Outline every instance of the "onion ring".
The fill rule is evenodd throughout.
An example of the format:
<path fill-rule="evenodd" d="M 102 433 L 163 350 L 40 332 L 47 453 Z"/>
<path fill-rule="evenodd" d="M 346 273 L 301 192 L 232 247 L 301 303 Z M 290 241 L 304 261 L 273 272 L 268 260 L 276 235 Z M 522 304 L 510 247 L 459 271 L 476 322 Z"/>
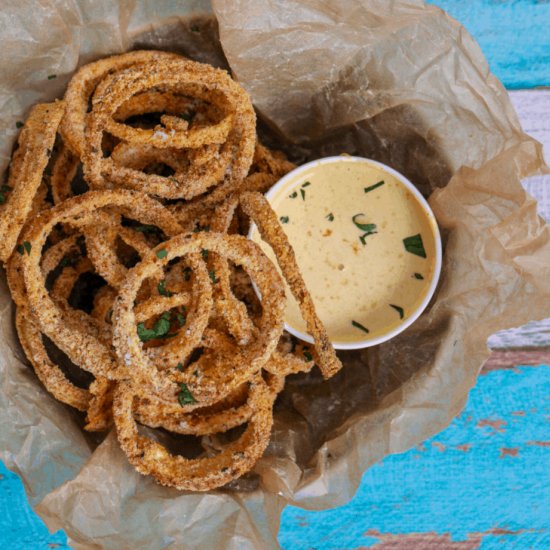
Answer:
<path fill-rule="evenodd" d="M 138 389 L 149 390 L 163 402 L 175 403 L 179 384 L 186 383 L 195 397 L 196 405 L 187 405 L 187 410 L 214 403 L 260 369 L 270 357 L 282 332 L 283 324 L 284 292 L 281 279 L 271 263 L 255 244 L 240 236 L 235 235 L 227 236 L 205 232 L 193 234 L 183 234 L 161 244 L 130 271 L 115 303 L 113 317 L 114 323 L 113 344 L 120 360 L 131 366 Z M 257 334 L 261 335 L 233 358 L 236 365 L 234 369 L 222 368 L 215 364 L 193 367 L 194 375 L 189 368 L 171 378 L 161 377 L 144 353 L 136 331 L 136 322 L 133 304 L 142 281 L 146 278 L 159 274 L 167 263 L 177 257 L 198 252 L 204 248 L 222 256 L 243 267 L 255 281 L 264 297 L 262 315 L 258 321 Z M 220 355 L 218 359 L 223 364 L 227 362 L 227 357 Z"/>
<path fill-rule="evenodd" d="M 54 303 L 45 288 L 45 279 L 40 269 L 40 256 L 48 234 L 57 223 L 65 223 L 76 222 L 90 210 L 111 206 L 133 208 L 133 216 L 143 223 L 155 224 L 169 234 L 178 232 L 178 224 L 168 216 L 164 208 L 144 194 L 128 191 L 92 191 L 65 201 L 34 219 L 25 233 L 25 239 L 29 244 L 29 251 L 22 259 L 23 274 L 28 296 L 29 304 L 40 328 L 75 364 L 97 376 L 103 376 L 110 379 L 122 378 L 124 370 L 109 347 L 98 340 L 98 332 L 91 322 L 91 316 L 86 323 L 82 317 L 80 323 L 72 322 Z"/>
<path fill-rule="evenodd" d="M 294 256 L 294 252 L 274 212 L 263 195 L 256 193 L 245 193 L 240 198 L 240 203 L 244 211 L 256 224 L 263 240 L 270 245 L 274 252 L 281 271 L 298 303 L 309 333 L 314 339 L 314 348 L 316 356 L 316 362 L 325 378 L 329 378 L 341 369 L 342 365 L 335 352 L 324 326 L 316 313 L 312 298 L 304 282 Z"/>
<path fill-rule="evenodd" d="M 71 151 L 79 157 L 83 155 L 87 114 L 89 102 L 96 87 L 107 75 L 113 72 L 137 65 L 146 65 L 165 59 L 177 59 L 181 57 L 167 52 L 138 50 L 120 55 L 108 57 L 86 65 L 80 68 L 70 81 L 64 97 L 64 101 L 66 105 L 66 111 L 61 122 L 60 132 Z"/>
<path fill-rule="evenodd" d="M 165 447 L 150 439 L 139 435 L 133 414 L 133 404 L 135 396 L 132 392 L 132 387 L 126 383 L 120 383 L 115 392 L 113 410 L 116 429 L 119 442 L 128 459 L 138 472 L 144 475 L 152 475 L 160 484 L 177 488 L 181 490 L 206 491 L 220 487 L 250 470 L 263 453 L 268 444 L 273 420 L 272 411 L 274 395 L 260 375 L 251 380 L 249 403 L 254 412 L 249 418 L 246 430 L 237 440 L 226 445 L 218 455 L 211 457 L 188 459 L 170 454 Z"/>
<path fill-rule="evenodd" d="M 24 307 L 18 307 L 16 314 L 16 326 L 20 342 L 26 355 L 39 379 L 49 393 L 59 401 L 82 411 L 87 410 L 90 399 L 88 390 L 80 388 L 71 383 L 61 370 L 49 357 L 42 341 L 42 334 L 28 309 Z"/>
<path fill-rule="evenodd" d="M 19 147 L 15 153 L 7 184 L 10 190 L 7 194 L 7 198 L 0 211 L 0 260 L 6 262 L 14 250 L 20 233 L 33 207 L 33 200 L 42 181 L 44 171 L 48 163 L 64 108 L 64 103 L 59 101 L 54 103 L 35 105 L 32 109 L 19 137 Z"/>
<path fill-rule="evenodd" d="M 216 183 L 199 178 L 200 182 L 180 181 L 151 174 L 145 174 L 116 165 L 113 159 L 102 157 L 101 140 L 105 129 L 122 139 L 133 144 L 145 142 L 158 148 L 194 148 L 213 143 L 223 144 L 220 153 L 220 167 L 223 163 L 226 184 L 234 184 L 245 176 L 252 162 L 255 144 L 255 115 L 248 96 L 225 72 L 202 64 L 181 59 L 166 61 L 144 76 L 142 71 L 130 69 L 111 75 L 100 84 L 94 96 L 94 103 L 86 134 L 87 146 L 83 159 L 86 177 L 93 187 L 105 187 L 109 180 L 125 187 L 145 189 L 149 193 L 168 198 L 191 198 L 203 192 Z M 227 115 L 218 125 L 200 127 L 182 132 L 173 129 L 169 131 L 133 128 L 114 121 L 113 116 L 121 106 L 133 96 L 159 86 L 166 91 L 185 93 L 204 99 L 211 99 L 219 104 L 223 101 L 224 107 L 231 116 Z M 199 166 L 200 175 L 206 176 L 208 172 L 202 173 Z"/>

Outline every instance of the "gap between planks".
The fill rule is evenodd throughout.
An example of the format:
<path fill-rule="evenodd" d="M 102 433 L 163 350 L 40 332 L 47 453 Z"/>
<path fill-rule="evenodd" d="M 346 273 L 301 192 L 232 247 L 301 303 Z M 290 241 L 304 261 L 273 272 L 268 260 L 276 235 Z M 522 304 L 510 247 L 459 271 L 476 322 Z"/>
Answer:
<path fill-rule="evenodd" d="M 531 366 L 550 365 L 550 347 L 537 347 L 539 348 L 524 349 L 493 350 L 489 358 L 482 367 L 481 374 L 485 374 L 495 370 L 514 369 L 520 366 Z"/>

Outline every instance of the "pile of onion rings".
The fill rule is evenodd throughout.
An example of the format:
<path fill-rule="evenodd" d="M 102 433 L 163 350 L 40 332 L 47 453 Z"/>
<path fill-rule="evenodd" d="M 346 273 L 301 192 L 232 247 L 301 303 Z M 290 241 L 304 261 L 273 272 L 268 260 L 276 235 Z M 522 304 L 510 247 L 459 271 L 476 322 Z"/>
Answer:
<path fill-rule="evenodd" d="M 327 379 L 341 368 L 298 269 L 286 236 L 262 193 L 294 166 L 282 156 L 257 142 L 255 112 L 246 92 L 224 71 L 172 54 L 154 51 L 136 51 L 84 65 L 71 80 L 63 100 L 34 106 L 22 129 L 0 197 L 0 258 L 6 265 L 9 287 L 16 306 L 16 326 L 24 352 L 47 391 L 60 401 L 86 414 L 86 431 L 116 430 L 121 448 L 139 473 L 153 476 L 159 483 L 183 490 L 206 491 L 222 486 L 251 470 L 268 445 L 273 419 L 273 407 L 288 375 L 311 370 L 316 365 Z M 283 276 L 300 305 L 315 343 L 309 347 L 292 340 L 283 329 L 285 296 Z M 203 451 L 191 457 L 175 454 L 149 434 L 156 429 L 196 437 Z M 274 249 L 280 272 L 254 242 L 243 237 L 251 221 L 257 224 L 263 239 Z"/>

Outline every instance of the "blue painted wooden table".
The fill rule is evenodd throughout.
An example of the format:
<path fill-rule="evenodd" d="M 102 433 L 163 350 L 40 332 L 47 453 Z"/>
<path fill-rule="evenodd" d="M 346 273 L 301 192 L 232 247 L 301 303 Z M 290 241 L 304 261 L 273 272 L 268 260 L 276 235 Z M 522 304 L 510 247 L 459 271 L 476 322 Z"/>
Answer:
<path fill-rule="evenodd" d="M 405 454 L 389 457 L 365 473 L 361 487 L 353 500 L 345 506 L 322 512 L 309 512 L 289 507 L 284 512 L 279 540 L 283 548 L 290 550 L 355 549 L 372 547 L 378 550 L 422 548 L 457 550 L 519 548 L 550 549 L 550 448 L 549 433 L 550 411 L 550 352 L 544 350 L 537 355 L 513 352 L 506 360 L 495 359 L 486 367 L 461 414 L 445 431 Z M 431 2 L 442 7 L 464 24 L 479 42 L 495 74 L 511 89 L 550 85 L 550 2 L 545 0 L 438 0 Z M 49 534 L 45 526 L 29 507 L 20 480 L 0 464 L 0 549 L 27 550 L 68 547 L 64 533 Z M 537 366 L 520 366 L 524 357 L 536 357 Z M 518 360 L 516 365 L 510 364 L 510 358 Z"/>

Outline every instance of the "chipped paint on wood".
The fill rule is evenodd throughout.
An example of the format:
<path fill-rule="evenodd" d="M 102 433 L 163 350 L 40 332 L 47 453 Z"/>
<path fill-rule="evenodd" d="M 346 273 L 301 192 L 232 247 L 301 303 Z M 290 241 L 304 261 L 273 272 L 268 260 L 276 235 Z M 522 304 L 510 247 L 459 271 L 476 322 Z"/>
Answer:
<path fill-rule="evenodd" d="M 448 533 L 442 534 L 438 534 L 434 532 L 424 533 L 399 534 L 397 535 L 381 533 L 375 530 L 370 530 L 365 533 L 365 536 L 376 538 L 380 541 L 369 547 L 375 550 L 474 550 L 478 549 L 483 537 L 482 535 L 476 534 L 469 536 L 467 541 L 453 541 Z"/>
<path fill-rule="evenodd" d="M 481 373 L 483 375 L 494 370 L 509 369 L 515 369 L 518 365 L 527 366 L 537 366 L 550 364 L 550 348 L 511 350 L 494 350 L 489 358 L 483 366 Z"/>
<path fill-rule="evenodd" d="M 483 543 L 496 538 L 501 545 L 507 538 L 512 545 L 514 541 L 510 538 L 526 533 L 532 533 L 534 530 L 523 529 L 513 530 L 497 527 L 482 533 L 469 533 L 466 541 L 454 541 L 449 533 L 439 534 L 432 532 L 425 533 L 393 534 L 381 533 L 375 530 L 368 530 L 365 534 L 366 537 L 375 538 L 380 541 L 367 548 L 377 550 L 474 550 L 483 547 Z M 359 547 L 354 550 L 362 550 L 368 547 Z"/>
<path fill-rule="evenodd" d="M 515 447 L 516 448 L 507 448 L 505 447 L 500 449 L 500 454 L 499 458 L 510 457 L 517 457 L 519 453 L 519 448 Z"/>
<path fill-rule="evenodd" d="M 324 550 L 368 548 L 379 550 L 462 550 L 466 548 L 550 548 L 550 511 L 541 503 L 550 501 L 550 484 L 544 481 L 550 469 L 550 442 L 548 436 L 550 413 L 547 389 L 550 385 L 550 365 L 533 368 L 521 366 L 514 370 L 494 370 L 479 378 L 465 408 L 448 429 L 405 453 L 388 457 L 365 473 L 357 494 L 350 503 L 337 509 L 315 512 L 288 507 L 284 512 L 279 540 L 285 550 Z"/>
<path fill-rule="evenodd" d="M 507 423 L 501 419 L 492 419 L 484 418 L 486 419 L 481 419 L 477 422 L 476 427 L 481 428 L 486 427 L 491 428 L 490 435 L 494 435 L 498 432 L 504 432 L 504 427 Z"/>

